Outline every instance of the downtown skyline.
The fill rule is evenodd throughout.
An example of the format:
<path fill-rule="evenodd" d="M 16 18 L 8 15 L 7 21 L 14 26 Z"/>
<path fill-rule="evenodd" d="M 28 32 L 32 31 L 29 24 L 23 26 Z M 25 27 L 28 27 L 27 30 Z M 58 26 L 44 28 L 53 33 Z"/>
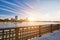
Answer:
<path fill-rule="evenodd" d="M 19 18 L 18 19 L 32 18 L 34 20 L 58 20 L 56 21 L 60 20 L 60 1 L 58 0 L 0 0 L 0 18 L 2 19 L 9 18 L 13 18 L 17 15 Z"/>

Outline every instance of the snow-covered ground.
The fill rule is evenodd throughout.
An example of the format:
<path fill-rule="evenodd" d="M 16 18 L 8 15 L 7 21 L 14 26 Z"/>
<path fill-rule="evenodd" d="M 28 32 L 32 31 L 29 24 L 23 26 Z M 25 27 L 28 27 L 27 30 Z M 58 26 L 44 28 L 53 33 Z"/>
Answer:
<path fill-rule="evenodd" d="M 55 32 L 45 34 L 40 37 L 36 37 L 31 40 L 60 40 L 60 30 L 58 30 L 54 31 Z"/>

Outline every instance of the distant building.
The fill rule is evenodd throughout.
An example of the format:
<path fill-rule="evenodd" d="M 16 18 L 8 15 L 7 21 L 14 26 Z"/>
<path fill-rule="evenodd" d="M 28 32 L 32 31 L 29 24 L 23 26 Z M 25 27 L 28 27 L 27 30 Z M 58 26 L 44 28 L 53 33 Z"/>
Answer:
<path fill-rule="evenodd" d="M 13 18 L 11 18 L 11 20 L 16 20 Z"/>
<path fill-rule="evenodd" d="M 24 20 L 28 21 L 28 17 Z"/>
<path fill-rule="evenodd" d="M 18 16 L 15 16 L 15 20 L 18 20 Z"/>
<path fill-rule="evenodd" d="M 13 18 L 12 17 L 10 21 L 13 22 L 16 20 Z"/>

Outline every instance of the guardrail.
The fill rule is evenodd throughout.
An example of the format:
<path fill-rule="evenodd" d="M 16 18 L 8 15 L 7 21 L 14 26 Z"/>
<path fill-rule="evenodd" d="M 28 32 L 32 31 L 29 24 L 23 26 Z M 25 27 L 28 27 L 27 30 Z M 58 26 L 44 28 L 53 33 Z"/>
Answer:
<path fill-rule="evenodd" d="M 47 32 L 52 32 L 56 30 L 59 30 L 60 28 L 60 24 L 46 24 L 48 25 L 43 25 L 31 26 L 18 27 L 5 28 L 0 28 L 0 40 L 26 40 L 31 39 L 35 37 L 39 37 L 43 35 L 44 34 L 49 33 Z"/>

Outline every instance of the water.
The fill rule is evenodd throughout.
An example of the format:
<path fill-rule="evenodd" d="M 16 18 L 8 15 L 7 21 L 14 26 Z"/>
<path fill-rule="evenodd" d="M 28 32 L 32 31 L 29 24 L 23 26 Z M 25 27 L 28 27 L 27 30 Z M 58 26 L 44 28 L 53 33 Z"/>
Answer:
<path fill-rule="evenodd" d="M 0 22 L 0 28 L 5 28 L 12 27 L 16 27 L 27 26 L 37 25 L 41 25 L 52 24 L 58 24 L 58 22 L 21 22 L 23 23 L 15 22 Z"/>

